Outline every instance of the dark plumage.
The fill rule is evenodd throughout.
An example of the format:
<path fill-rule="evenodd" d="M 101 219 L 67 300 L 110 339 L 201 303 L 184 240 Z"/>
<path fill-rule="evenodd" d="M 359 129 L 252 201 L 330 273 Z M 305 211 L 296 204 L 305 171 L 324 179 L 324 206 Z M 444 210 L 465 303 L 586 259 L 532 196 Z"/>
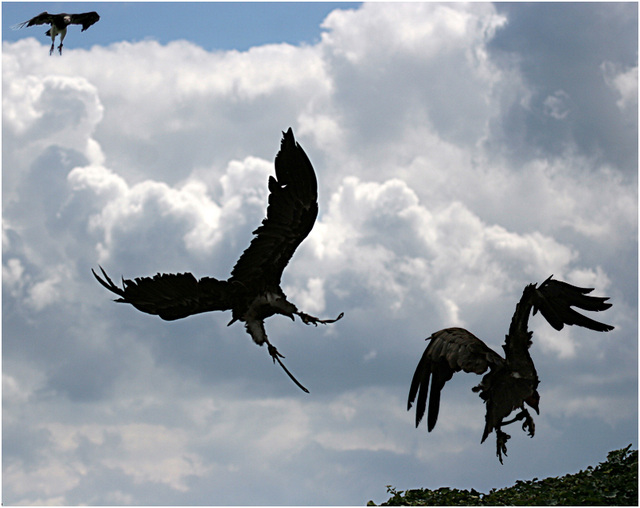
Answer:
<path fill-rule="evenodd" d="M 50 55 L 53 53 L 56 35 L 60 34 L 59 54 L 62 54 L 63 41 L 66 35 L 68 25 L 73 24 L 82 25 L 82 31 L 86 30 L 92 25 L 99 21 L 100 17 L 96 11 L 78 14 L 68 14 L 64 13 L 56 14 L 51 14 L 44 12 L 27 21 L 18 24 L 13 27 L 15 29 L 37 25 L 50 24 L 50 29 L 44 34 L 51 37 L 52 42 L 50 50 Z"/>
<path fill-rule="evenodd" d="M 232 310 L 232 319 L 229 325 L 238 320 L 244 322 L 247 331 L 258 346 L 266 343 L 270 354 L 301 389 L 307 391 L 282 364 L 280 358 L 284 358 L 268 340 L 264 327 L 264 320 L 275 314 L 282 314 L 293 319 L 297 314 L 305 324 L 332 323 L 341 318 L 343 313 L 333 320 L 322 320 L 299 311 L 287 298 L 280 286 L 281 275 L 296 249 L 312 229 L 318 213 L 316 177 L 312 166 L 304 151 L 295 140 L 291 127 L 283 136 L 280 150 L 275 159 L 276 178 L 269 176 L 268 187 L 270 192 L 266 217 L 254 232 L 255 237 L 236 263 L 228 280 L 218 280 L 209 276 L 198 280 L 190 273 L 172 274 L 160 274 L 123 281 L 123 289 L 116 286 L 102 269 L 103 279 L 92 270 L 95 277 L 102 285 L 120 297 L 115 301 L 129 303 L 142 312 L 156 315 L 166 320 L 173 320 L 204 312 Z"/>
<path fill-rule="evenodd" d="M 577 312 L 573 307 L 589 311 L 603 311 L 609 308 L 608 298 L 587 296 L 593 289 L 580 288 L 550 277 L 538 287 L 534 284 L 526 286 L 514 313 L 504 345 L 505 359 L 491 349 L 486 344 L 463 328 L 450 328 L 438 331 L 428 338 L 429 343 L 416 369 L 411 383 L 408 401 L 409 410 L 417 396 L 416 413 L 416 428 L 424 416 L 430 382 L 431 394 L 429 401 L 427 427 L 429 432 L 435 427 L 438 415 L 441 390 L 454 373 L 460 371 L 483 374 L 489 369 L 479 385 L 473 388 L 486 403 L 485 426 L 481 442 L 495 429 L 497 440 L 497 456 L 502 464 L 502 454 L 506 455 L 506 442 L 511 437 L 502 431 L 501 427 L 523 419 L 523 428 L 532 438 L 535 431 L 533 419 L 524 407 L 525 403 L 539 413 L 538 405 L 540 397 L 537 391 L 539 380 L 529 352 L 532 334 L 527 328 L 532 308 L 534 314 L 539 311 L 554 329 L 560 330 L 566 325 L 576 325 L 600 332 L 611 331 L 613 327 L 596 321 Z M 510 420 L 504 420 L 518 408 L 520 413 Z"/>

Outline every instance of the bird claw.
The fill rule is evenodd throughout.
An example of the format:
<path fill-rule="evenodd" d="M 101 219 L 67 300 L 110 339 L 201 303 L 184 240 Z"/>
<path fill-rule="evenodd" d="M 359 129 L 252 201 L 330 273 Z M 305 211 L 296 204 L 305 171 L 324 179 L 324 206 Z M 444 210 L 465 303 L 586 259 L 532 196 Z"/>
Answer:
<path fill-rule="evenodd" d="M 522 425 L 522 429 L 530 436 L 528 437 L 534 437 L 535 431 L 535 424 L 533 419 L 528 412 L 527 412 L 524 418 L 524 421 Z"/>
<path fill-rule="evenodd" d="M 496 454 L 501 464 L 503 464 L 503 454 L 506 458 L 507 454 L 507 449 L 506 442 L 512 437 L 499 429 L 496 429 L 496 448 L 497 446 Z"/>
<path fill-rule="evenodd" d="M 501 426 L 504 426 L 516 422 L 514 421 L 524 420 L 522 426 L 523 431 L 527 432 L 529 437 L 533 437 L 535 433 L 535 424 L 533 419 L 527 410 L 525 408 L 510 420 L 501 422 Z M 501 464 L 503 463 L 502 455 L 507 456 L 507 452 L 506 441 L 512 437 L 499 429 L 496 429 L 496 433 L 497 455 Z"/>
<path fill-rule="evenodd" d="M 281 358 L 285 358 L 285 356 L 284 356 L 277 351 L 277 348 L 269 343 L 268 346 L 268 351 L 272 358 L 274 363 L 276 362 L 276 359 Z"/>
<path fill-rule="evenodd" d="M 530 437 L 533 437 L 535 433 L 535 424 L 533 419 L 527 409 L 523 409 L 522 411 L 518 413 L 515 417 L 510 420 L 506 421 L 502 421 L 501 425 L 503 426 L 516 422 L 514 421 L 524 420 L 522 426 L 523 431 L 527 432 Z"/>
<path fill-rule="evenodd" d="M 335 322 L 339 320 L 344 316 L 344 312 L 340 313 L 336 319 L 330 319 L 322 320 L 316 317 L 310 315 L 303 312 L 297 312 L 298 316 L 300 317 L 304 324 L 312 324 L 316 326 L 320 323 L 321 324 L 330 324 Z"/>
<path fill-rule="evenodd" d="M 276 347 L 271 345 L 270 343 L 267 343 L 268 347 L 268 351 L 271 356 L 274 363 L 277 361 L 282 368 L 285 372 L 296 385 L 305 392 L 309 393 L 308 389 L 303 386 L 293 375 L 286 367 L 280 359 L 285 357 L 277 351 Z"/>

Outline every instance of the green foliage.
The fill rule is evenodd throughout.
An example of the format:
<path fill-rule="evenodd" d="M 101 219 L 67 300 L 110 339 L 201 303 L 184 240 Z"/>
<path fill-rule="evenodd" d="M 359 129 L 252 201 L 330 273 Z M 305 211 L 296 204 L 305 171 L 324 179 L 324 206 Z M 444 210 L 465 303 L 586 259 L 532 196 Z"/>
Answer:
<path fill-rule="evenodd" d="M 595 467 L 589 466 L 586 470 L 560 477 L 552 477 L 541 480 L 517 481 L 514 486 L 501 489 L 492 489 L 487 495 L 473 490 L 461 490 L 444 487 L 434 491 L 427 489 L 417 489 L 405 491 L 398 491 L 389 484 L 386 491 L 393 496 L 381 505 L 404 505 L 413 506 L 446 505 L 452 506 L 469 505 L 614 505 L 638 506 L 638 450 L 630 450 L 630 445 L 625 448 L 610 452 L 606 461 Z M 376 506 L 370 500 L 367 506 Z"/>

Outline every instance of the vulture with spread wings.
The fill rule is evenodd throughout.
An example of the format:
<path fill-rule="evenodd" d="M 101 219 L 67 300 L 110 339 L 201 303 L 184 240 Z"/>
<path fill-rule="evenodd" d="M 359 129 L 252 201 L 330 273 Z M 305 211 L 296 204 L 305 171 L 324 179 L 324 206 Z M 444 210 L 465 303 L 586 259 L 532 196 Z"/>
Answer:
<path fill-rule="evenodd" d="M 285 367 L 280 358 L 284 358 L 268 340 L 263 321 L 274 314 L 282 314 L 293 319 L 297 314 L 305 324 L 332 323 L 342 318 L 343 312 L 336 319 L 323 320 L 300 311 L 287 298 L 280 286 L 282 274 L 296 249 L 312 230 L 318 213 L 316 177 L 311 163 L 290 129 L 283 136 L 280 150 L 275 159 L 275 178 L 270 176 L 268 182 L 269 194 L 267 216 L 254 232 L 255 237 L 236 263 L 228 280 L 205 277 L 198 280 L 190 273 L 164 274 L 127 280 L 123 279 L 123 288 L 116 286 L 100 266 L 104 280 L 92 270 L 95 277 L 103 286 L 120 297 L 116 301 L 130 304 L 140 311 L 156 315 L 165 320 L 175 320 L 203 312 L 232 310 L 230 325 L 236 321 L 244 321 L 246 330 L 257 345 L 267 344 L 269 354 L 301 389 L 308 392 Z"/>
<path fill-rule="evenodd" d="M 68 25 L 73 24 L 82 25 L 82 31 L 86 30 L 92 25 L 99 21 L 100 17 L 96 11 L 77 14 L 68 14 L 64 13 L 56 14 L 51 14 L 44 12 L 27 21 L 18 24 L 13 27 L 15 29 L 37 25 L 49 24 L 50 28 L 44 35 L 50 36 L 52 42 L 50 50 L 50 55 L 54 52 L 55 38 L 59 33 L 60 37 L 60 43 L 58 48 L 60 56 L 62 52 L 63 41 L 66 36 Z"/>
<path fill-rule="evenodd" d="M 527 330 L 530 312 L 539 312 L 555 330 L 560 330 L 566 325 L 576 325 L 596 331 L 607 332 L 615 327 L 596 321 L 577 312 L 573 307 L 588 311 L 603 311 L 611 307 L 607 297 L 586 296 L 594 289 L 577 287 L 555 279 L 551 276 L 538 287 L 534 283 L 526 286 L 514 313 L 503 348 L 505 353 L 504 358 L 492 350 L 482 341 L 463 328 L 448 328 L 436 332 L 427 339 L 429 343 L 415 371 L 410 388 L 408 404 L 410 410 L 417 395 L 416 414 L 416 428 L 424 416 L 428 394 L 430 389 L 427 424 L 428 432 L 432 431 L 438 418 L 441 390 L 454 373 L 460 371 L 482 374 L 489 371 L 472 391 L 477 392 L 486 404 L 485 425 L 481 443 L 495 430 L 497 439 L 497 455 L 501 463 L 507 450 L 506 443 L 510 436 L 503 431 L 502 427 L 516 421 L 524 420 L 522 427 L 532 438 L 535 431 L 534 421 L 525 407 L 525 403 L 539 413 L 538 376 L 529 352 L 533 332 Z M 505 420 L 514 410 L 520 410 L 511 420 Z"/>

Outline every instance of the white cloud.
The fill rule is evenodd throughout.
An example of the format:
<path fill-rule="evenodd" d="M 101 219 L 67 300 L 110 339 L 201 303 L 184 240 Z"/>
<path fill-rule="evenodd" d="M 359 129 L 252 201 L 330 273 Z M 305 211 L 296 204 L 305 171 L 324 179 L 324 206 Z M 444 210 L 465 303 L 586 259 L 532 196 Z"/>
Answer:
<path fill-rule="evenodd" d="M 543 325 L 536 331 L 536 343 L 539 343 L 542 351 L 552 355 L 556 355 L 561 359 L 573 358 L 576 354 L 576 345 L 575 341 L 571 336 L 570 331 L 566 329 L 561 332 L 558 332 Z"/>
<path fill-rule="evenodd" d="M 3 267 L 2 276 L 3 284 L 10 288 L 12 296 L 16 297 L 20 289 L 24 284 L 23 276 L 24 274 L 24 268 L 20 260 L 21 259 L 12 258 L 7 260 Z"/>
<path fill-rule="evenodd" d="M 71 464 L 53 457 L 45 466 L 32 470 L 27 470 L 24 465 L 17 462 L 8 465 L 3 475 L 5 481 L 9 483 L 16 498 L 22 502 L 29 502 L 40 503 L 44 505 L 65 505 L 65 493 L 77 486 L 84 471 L 77 471 L 77 467 L 83 467 L 78 462 Z M 34 498 L 22 496 L 31 495 L 36 492 L 39 497 Z"/>
<path fill-rule="evenodd" d="M 372 55 L 417 54 L 428 60 L 439 58 L 442 53 L 452 49 L 473 48 L 469 53 L 469 57 L 477 55 L 480 51 L 479 45 L 492 37 L 496 30 L 506 22 L 505 18 L 496 14 L 490 5 L 461 6 L 453 4 L 430 5 L 426 4 L 415 5 L 405 4 L 397 6 L 385 5 L 377 6 L 364 4 L 359 10 L 336 10 L 329 14 L 322 26 L 330 31 L 323 34 L 323 43 L 344 54 L 351 63 L 370 65 Z M 373 33 L 379 37 L 368 37 Z"/>
<path fill-rule="evenodd" d="M 633 408 L 628 405 L 623 398 L 611 393 L 591 395 L 587 394 L 577 397 L 573 394 L 568 393 L 560 387 L 544 392 L 545 400 L 549 400 L 545 404 L 545 412 L 552 416 L 556 417 L 560 416 L 564 418 L 596 418 L 603 421 L 608 425 L 614 427 L 620 415 L 634 416 Z"/>
<path fill-rule="evenodd" d="M 637 194 L 634 168 L 620 167 L 569 142 L 558 150 L 533 141 L 545 131 L 509 129 L 515 114 L 561 125 L 576 136 L 589 126 L 580 124 L 581 96 L 573 86 L 551 85 L 540 100 L 516 59 L 499 54 L 490 45 L 509 21 L 490 4 L 372 4 L 353 10 L 335 10 L 325 21 L 323 38 L 312 46 L 268 45 L 245 51 L 209 52 L 186 41 L 121 43 L 49 58 L 46 47 L 29 38 L 3 47 L 3 269 L 5 436 L 5 499 L 21 503 L 110 504 L 200 504 L 214 498 L 221 504 L 351 504 L 368 500 L 367 489 L 422 482 L 427 469 L 436 485 L 489 487 L 530 471 L 526 453 L 509 453 L 510 470 L 475 466 L 493 455 L 492 443 L 479 446 L 484 405 L 470 390 L 472 376 L 456 375 L 446 390 L 437 432 L 412 431 L 414 414 L 406 412 L 406 390 L 427 336 L 445 326 L 467 326 L 498 350 L 524 285 L 553 275 L 612 297 L 613 308 L 596 318 L 617 325 L 608 335 L 572 329 L 558 335 L 536 316 L 533 352 L 542 381 L 545 415 L 531 448 L 558 448 L 558 456 L 540 460 L 541 468 L 563 458 L 571 431 L 541 432 L 558 417 L 580 421 L 590 448 L 580 448 L 583 457 L 614 442 L 598 430 L 601 421 L 634 438 L 634 411 L 615 411 L 636 405 L 637 343 Z M 89 273 L 100 262 L 116 278 L 182 270 L 225 279 L 262 219 L 281 131 L 291 126 L 318 174 L 320 214 L 313 231 L 297 251 L 282 278 L 285 291 L 301 310 L 320 314 L 346 311 L 339 324 L 315 328 L 274 317 L 266 323 L 270 335 L 286 346 L 287 364 L 312 392 L 304 397 L 238 326 L 224 327 L 229 317 L 216 314 L 167 323 L 114 303 Z M 617 95 L 608 114 L 615 118 L 633 109 L 634 69 L 618 66 L 614 49 L 595 73 Z M 603 385 L 619 394 L 606 405 Z M 594 377 L 577 384 L 575 373 L 587 371 Z M 513 146 L 536 146 L 512 158 Z"/>
<path fill-rule="evenodd" d="M 381 183 L 365 182 L 351 176 L 345 180 L 332 197 L 327 211 L 308 242 L 318 259 L 333 267 L 327 278 L 339 280 L 344 272 L 357 274 L 357 284 L 368 288 L 383 301 L 391 302 L 391 310 L 400 311 L 408 296 L 422 299 L 424 293 L 435 290 L 450 319 L 457 318 L 459 306 L 479 301 L 490 301 L 503 293 L 514 289 L 510 281 L 524 273 L 533 279 L 541 274 L 564 273 L 577 254 L 552 238 L 537 232 L 521 234 L 511 232 L 500 226 L 486 224 L 459 201 L 442 208 L 431 211 L 419 202 L 417 195 L 403 181 L 396 179 Z M 340 261 L 345 258 L 354 261 L 346 265 Z"/>
<path fill-rule="evenodd" d="M 59 276 L 55 275 L 54 276 L 43 281 L 39 282 L 32 286 L 27 303 L 37 311 L 54 302 L 58 299 L 60 294 L 58 286 L 60 284 L 61 280 Z"/>
<path fill-rule="evenodd" d="M 300 309 L 304 309 L 308 313 L 320 313 L 324 311 L 325 307 L 325 302 L 324 279 L 317 277 L 311 277 L 308 281 L 305 289 L 292 288 L 291 292 L 285 286 L 285 293 L 288 294 L 290 299 L 297 302 Z"/>
<path fill-rule="evenodd" d="M 47 75 L 42 77 L 28 75 L 8 82 L 3 95 L 3 117 L 11 135 L 32 144 L 40 140 L 46 139 L 46 143 L 63 145 L 83 152 L 87 150 L 88 137 L 92 134 L 94 127 L 102 120 L 103 108 L 98 98 L 97 88 L 84 77 L 74 76 Z"/>
<path fill-rule="evenodd" d="M 601 68 L 606 84 L 620 96 L 616 103 L 621 110 L 637 111 L 638 85 L 638 66 L 623 70 L 610 61 L 606 61 L 602 63 Z"/>

